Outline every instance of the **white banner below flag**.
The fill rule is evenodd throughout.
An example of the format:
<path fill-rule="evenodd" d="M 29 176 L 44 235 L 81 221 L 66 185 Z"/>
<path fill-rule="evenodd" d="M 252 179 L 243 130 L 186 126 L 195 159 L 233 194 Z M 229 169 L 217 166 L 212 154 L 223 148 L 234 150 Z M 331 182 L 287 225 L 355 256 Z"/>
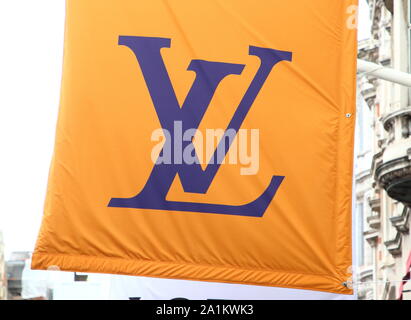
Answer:
<path fill-rule="evenodd" d="M 257 286 L 207 282 L 167 279 L 138 277 L 124 276 L 113 276 L 111 280 L 110 291 L 110 299 L 117 300 L 179 300 L 183 299 L 192 300 L 354 300 L 355 295 L 346 295 L 315 291 Z"/>

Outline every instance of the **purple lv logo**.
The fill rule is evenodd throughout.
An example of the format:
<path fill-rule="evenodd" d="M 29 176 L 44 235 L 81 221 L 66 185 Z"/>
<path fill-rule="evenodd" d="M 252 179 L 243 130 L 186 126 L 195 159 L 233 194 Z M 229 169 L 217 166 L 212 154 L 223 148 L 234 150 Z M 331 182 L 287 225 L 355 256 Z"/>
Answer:
<path fill-rule="evenodd" d="M 166 38 L 120 36 L 119 44 L 127 47 L 132 50 L 138 61 L 162 128 L 169 131 L 173 140 L 174 122 L 178 121 L 182 122 L 182 130 L 197 129 L 211 101 L 218 86 L 224 78 L 230 75 L 240 75 L 246 65 L 200 60 L 192 60 L 187 70 L 196 72 L 196 78 L 181 108 L 176 97 L 175 92 L 160 52 L 161 48 L 170 48 L 171 40 Z M 283 176 L 273 176 L 268 186 L 261 196 L 252 202 L 240 206 L 172 201 L 166 200 L 167 194 L 177 174 L 178 174 L 185 192 L 205 194 L 209 188 L 222 162 L 220 161 L 209 163 L 204 171 L 198 163 L 191 164 L 179 163 L 173 160 L 171 164 L 155 164 L 150 176 L 143 189 L 133 198 L 112 198 L 108 207 L 119 207 L 174 211 L 180 211 L 258 217 L 262 217 L 284 178 Z M 280 61 L 292 61 L 292 53 L 265 48 L 249 46 L 249 54 L 260 58 L 261 64 L 256 74 L 226 129 L 238 131 L 270 73 L 275 65 Z M 214 153 L 214 158 L 217 158 L 217 148 L 222 148 L 225 156 L 229 150 L 231 141 L 227 143 L 221 140 Z M 187 140 L 183 148 L 193 142 Z"/>

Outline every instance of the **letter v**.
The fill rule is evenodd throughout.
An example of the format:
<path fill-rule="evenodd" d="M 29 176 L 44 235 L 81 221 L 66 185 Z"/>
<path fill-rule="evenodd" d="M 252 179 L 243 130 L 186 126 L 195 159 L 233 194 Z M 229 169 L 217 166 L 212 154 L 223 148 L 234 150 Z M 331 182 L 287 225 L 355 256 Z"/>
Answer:
<path fill-rule="evenodd" d="M 227 75 L 234 74 L 240 75 L 245 65 L 193 60 L 188 69 L 196 72 L 196 78 L 181 109 L 178 102 L 160 52 L 161 48 L 170 47 L 170 39 L 141 37 L 120 37 L 119 43 L 128 47 L 133 51 L 137 58 L 162 127 L 170 132 L 174 137 L 174 121 L 182 121 L 184 131 L 193 128 L 197 129 L 219 84 Z M 209 164 L 204 172 L 200 165 L 174 164 L 174 160 L 171 164 L 163 164 L 155 165 L 144 188 L 137 196 L 128 199 L 114 198 L 110 201 L 109 206 L 114 207 L 125 207 L 181 211 L 189 211 L 262 217 L 284 177 L 274 176 L 265 192 L 255 201 L 246 205 L 238 206 L 219 205 L 195 203 L 177 202 L 164 200 L 175 177 L 179 173 L 185 192 L 205 193 L 208 189 L 221 164 Z M 227 129 L 233 129 L 238 131 L 250 108 L 275 64 L 284 60 L 291 61 L 291 53 L 269 49 L 254 47 L 250 47 L 250 54 L 258 56 L 261 60 L 261 66 L 235 113 Z M 223 151 L 228 152 L 230 146 L 228 144 Z"/>

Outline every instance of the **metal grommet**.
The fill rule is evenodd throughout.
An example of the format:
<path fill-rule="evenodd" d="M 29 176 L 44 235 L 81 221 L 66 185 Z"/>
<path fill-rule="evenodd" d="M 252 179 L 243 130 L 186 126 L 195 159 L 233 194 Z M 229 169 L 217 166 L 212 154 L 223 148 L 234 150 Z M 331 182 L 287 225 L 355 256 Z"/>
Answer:
<path fill-rule="evenodd" d="M 353 290 L 351 289 L 353 289 L 353 285 L 354 285 L 352 281 L 346 281 L 348 282 L 343 282 L 342 284 L 345 288 Z"/>
<path fill-rule="evenodd" d="M 350 113 L 346 113 L 345 117 L 346 115 L 346 118 L 351 118 L 352 114 Z"/>

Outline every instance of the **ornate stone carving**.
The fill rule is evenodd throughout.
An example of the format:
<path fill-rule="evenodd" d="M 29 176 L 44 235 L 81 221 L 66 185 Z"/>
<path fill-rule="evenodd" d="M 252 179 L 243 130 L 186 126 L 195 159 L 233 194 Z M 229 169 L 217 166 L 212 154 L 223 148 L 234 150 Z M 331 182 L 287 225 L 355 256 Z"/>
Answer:
<path fill-rule="evenodd" d="M 397 233 L 394 239 L 386 241 L 384 243 L 391 255 L 396 256 L 401 255 L 402 251 L 401 249 L 402 243 L 402 237 L 399 231 Z"/>
<path fill-rule="evenodd" d="M 410 208 L 406 206 L 405 206 L 403 210 L 401 215 L 392 217 L 391 216 L 390 220 L 392 224 L 397 230 L 399 232 L 404 233 L 408 233 L 409 231 L 409 222 L 408 224 L 410 213 Z"/>

